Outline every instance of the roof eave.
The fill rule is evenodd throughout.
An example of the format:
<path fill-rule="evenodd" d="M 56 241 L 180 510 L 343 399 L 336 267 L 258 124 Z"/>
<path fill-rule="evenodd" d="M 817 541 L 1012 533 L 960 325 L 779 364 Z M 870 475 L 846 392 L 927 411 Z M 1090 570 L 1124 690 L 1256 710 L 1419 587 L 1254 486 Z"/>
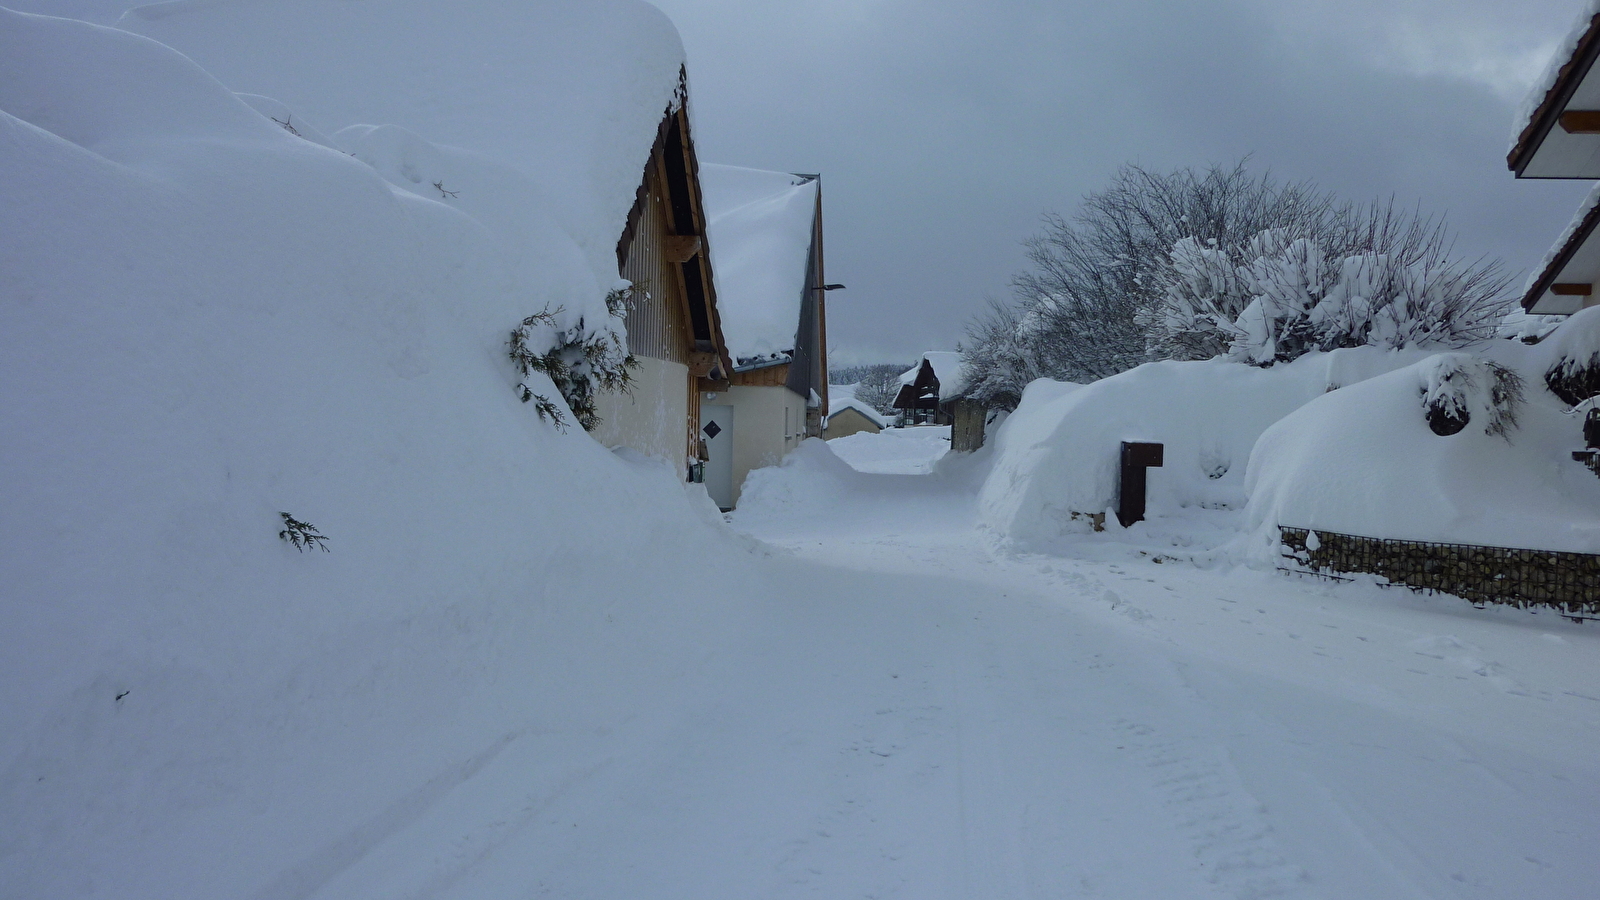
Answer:
<path fill-rule="evenodd" d="M 1576 45 L 1572 56 L 1560 69 L 1556 79 L 1522 131 L 1507 158 L 1508 166 L 1518 178 L 1524 177 L 1524 172 L 1552 129 L 1556 126 L 1561 114 L 1600 54 L 1600 13 L 1591 18 L 1587 31 Z"/>
<path fill-rule="evenodd" d="M 1578 251 L 1588 240 L 1600 223 L 1600 204 L 1596 204 L 1585 213 L 1584 218 L 1544 269 L 1521 300 L 1521 306 L 1525 311 L 1532 312 L 1533 308 L 1551 287 Z"/>

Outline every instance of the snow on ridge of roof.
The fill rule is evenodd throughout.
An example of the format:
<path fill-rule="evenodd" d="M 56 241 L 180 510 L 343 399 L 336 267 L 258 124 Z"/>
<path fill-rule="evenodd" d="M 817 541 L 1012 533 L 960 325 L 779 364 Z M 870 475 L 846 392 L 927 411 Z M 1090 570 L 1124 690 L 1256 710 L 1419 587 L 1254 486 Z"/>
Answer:
<path fill-rule="evenodd" d="M 177 0 L 129 9 L 117 26 L 168 44 L 193 59 L 232 90 L 264 95 L 287 105 L 328 135 L 352 125 L 396 125 L 433 144 L 460 147 L 522 172 L 551 197 L 550 207 L 599 275 L 614 275 L 616 247 L 664 112 L 679 103 L 684 52 L 676 30 L 664 14 L 641 0 L 592 0 L 530 3 L 508 0 Z"/>
<path fill-rule="evenodd" d="M 725 340 L 734 361 L 776 357 L 794 350 L 807 278 L 807 265 L 812 243 L 818 185 L 813 177 L 722 165 L 702 164 L 699 168 L 707 226 L 707 243 L 715 276 L 719 312 Z"/>
<path fill-rule="evenodd" d="M 1576 52 L 1585 37 L 1595 26 L 1600 15 L 1600 0 L 1585 0 L 1583 8 L 1566 34 L 1556 47 L 1545 69 L 1530 87 L 1519 108 L 1513 127 L 1508 155 L 1514 161 L 1526 142 L 1532 138 L 1532 132 L 1541 111 L 1554 97 L 1553 93 L 1562 75 L 1563 70 L 1572 63 Z"/>
<path fill-rule="evenodd" d="M 865 416 L 880 427 L 887 427 L 892 424 L 893 418 L 885 416 L 869 404 L 853 396 L 837 397 L 830 396 L 828 406 L 827 416 L 830 420 L 835 415 L 847 409 L 853 409 Z"/>
<path fill-rule="evenodd" d="M 963 354 L 959 351 L 925 351 L 918 364 L 900 375 L 900 384 L 907 385 L 914 383 L 923 363 L 927 363 L 932 367 L 934 376 L 939 380 L 941 400 L 957 397 L 968 387 L 968 376 Z"/>

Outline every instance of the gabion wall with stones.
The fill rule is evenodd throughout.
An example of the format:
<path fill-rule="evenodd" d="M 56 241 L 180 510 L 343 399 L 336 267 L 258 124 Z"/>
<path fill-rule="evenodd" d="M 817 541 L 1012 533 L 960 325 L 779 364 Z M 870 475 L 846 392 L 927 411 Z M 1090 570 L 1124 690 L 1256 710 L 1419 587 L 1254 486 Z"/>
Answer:
<path fill-rule="evenodd" d="M 1475 602 L 1492 602 L 1522 607 L 1549 606 L 1571 615 L 1600 615 L 1600 555 L 1372 538 L 1317 530 L 1318 549 L 1307 550 L 1308 529 L 1280 527 L 1283 542 L 1302 561 L 1319 573 L 1371 573 L 1414 588 L 1447 592 Z"/>

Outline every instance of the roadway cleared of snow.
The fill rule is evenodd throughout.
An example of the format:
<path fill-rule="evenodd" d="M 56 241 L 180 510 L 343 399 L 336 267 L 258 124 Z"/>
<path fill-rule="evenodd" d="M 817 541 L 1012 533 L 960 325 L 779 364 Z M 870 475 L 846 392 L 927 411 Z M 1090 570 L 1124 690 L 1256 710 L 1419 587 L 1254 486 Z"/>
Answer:
<path fill-rule="evenodd" d="M 806 669 L 781 677 L 783 695 L 820 713 L 804 733 L 834 750 L 807 762 L 811 820 L 777 821 L 761 852 L 778 861 L 769 895 L 953 897 L 1591 897 L 1600 867 L 1590 850 L 1599 834 L 1600 641 L 1595 630 L 1546 614 L 1476 609 L 1457 599 L 1222 567 L 1208 571 L 1167 559 L 1132 536 L 1085 542 L 1080 558 L 996 555 L 972 525 L 973 501 L 958 472 L 924 476 L 845 472 L 802 453 L 756 486 L 734 524 L 796 555 L 797 577 L 810 578 L 821 598 L 798 610 L 790 639 Z M 815 484 L 825 503 L 775 488 L 785 481 Z"/>

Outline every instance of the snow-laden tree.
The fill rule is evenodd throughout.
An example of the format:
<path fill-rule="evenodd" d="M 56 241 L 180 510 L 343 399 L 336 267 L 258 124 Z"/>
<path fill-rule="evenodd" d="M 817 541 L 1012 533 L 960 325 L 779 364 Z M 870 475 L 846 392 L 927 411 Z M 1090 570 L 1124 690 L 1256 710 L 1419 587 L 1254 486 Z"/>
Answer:
<path fill-rule="evenodd" d="M 968 380 L 967 394 L 993 408 L 1015 410 L 1025 386 L 1035 379 L 1057 374 L 1043 365 L 1038 351 L 1042 342 L 1036 330 L 1044 323 L 1036 307 L 1023 311 L 991 299 L 986 314 L 968 324 L 969 346 L 962 349 Z"/>
<path fill-rule="evenodd" d="M 1178 240 L 1172 248 L 1165 292 L 1154 309 L 1143 316 L 1152 344 L 1174 358 L 1207 358 L 1225 353 L 1232 359 L 1262 365 L 1292 359 L 1306 352 L 1367 345 L 1386 347 L 1460 347 L 1493 337 L 1511 304 L 1498 263 L 1490 261 L 1461 262 L 1450 258 L 1448 236 L 1439 223 L 1399 213 L 1390 205 L 1359 210 L 1348 207 L 1332 208 L 1328 225 L 1305 235 L 1287 227 L 1263 230 L 1237 249 L 1207 246 L 1191 236 Z"/>
<path fill-rule="evenodd" d="M 1225 351 L 1231 338 L 1213 329 L 1193 331 L 1174 326 L 1163 331 L 1172 341 L 1152 342 L 1149 316 L 1156 314 L 1171 279 L 1173 247 L 1183 238 L 1194 239 L 1197 247 L 1221 250 L 1236 262 L 1243 253 L 1235 250 L 1266 229 L 1281 228 L 1315 234 L 1329 219 L 1332 199 L 1306 184 L 1281 184 L 1266 176 L 1252 176 L 1241 163 L 1231 167 L 1187 168 L 1163 175 L 1130 165 L 1119 170 L 1106 190 L 1087 195 L 1071 220 L 1052 213 L 1045 218 L 1043 231 L 1027 243 L 1030 268 L 1013 279 L 1014 299 L 1010 305 L 993 304 L 967 328 L 974 344 L 967 351 L 992 362 L 994 390 L 1036 374 L 1072 381 L 1089 382 L 1157 358 L 1204 358 Z M 1227 306 L 1228 293 L 1221 308 L 1222 317 L 1231 323 L 1246 305 Z"/>
<path fill-rule="evenodd" d="M 1339 201 L 1308 183 L 1280 184 L 1267 175 L 1251 176 L 1240 162 L 1230 168 L 1182 169 L 1163 175 L 1130 165 L 1119 170 L 1107 190 L 1088 195 L 1070 221 L 1054 214 L 1027 246 L 1031 268 L 1015 278 L 1012 304 L 993 304 L 967 327 L 979 373 L 976 396 L 1001 405 L 1034 376 L 1087 382 L 1157 359 L 1204 359 L 1222 356 L 1266 366 L 1312 350 L 1363 345 L 1460 347 L 1493 336 L 1511 302 L 1498 263 L 1482 260 L 1464 263 L 1451 258 L 1450 238 L 1441 222 L 1383 204 L 1361 207 Z"/>
<path fill-rule="evenodd" d="M 894 408 L 893 404 L 900 388 L 899 375 L 906 367 L 896 367 L 892 369 L 880 366 L 873 368 L 865 373 L 857 384 L 855 395 L 857 399 L 871 406 L 882 414 L 890 414 Z"/>

